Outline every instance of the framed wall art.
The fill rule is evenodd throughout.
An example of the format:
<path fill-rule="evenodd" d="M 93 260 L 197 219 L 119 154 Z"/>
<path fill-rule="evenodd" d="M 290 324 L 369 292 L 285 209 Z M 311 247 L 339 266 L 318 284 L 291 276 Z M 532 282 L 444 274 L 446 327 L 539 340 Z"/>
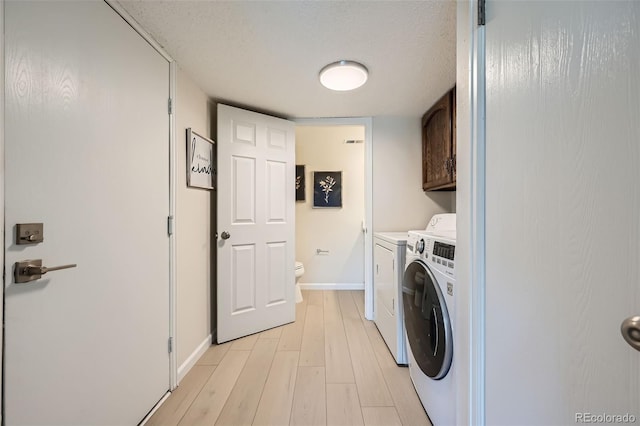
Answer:
<path fill-rule="evenodd" d="M 342 171 L 314 171 L 314 193 L 313 208 L 342 208 Z"/>
<path fill-rule="evenodd" d="M 295 182 L 296 198 L 295 196 L 296 201 L 305 201 L 305 184 L 306 186 L 305 177 L 305 165 L 296 165 L 296 178 Z"/>
<path fill-rule="evenodd" d="M 214 163 L 214 141 L 200 135 L 195 132 L 190 128 L 186 128 L 187 138 L 187 186 L 208 189 L 214 189 L 215 164 Z"/>

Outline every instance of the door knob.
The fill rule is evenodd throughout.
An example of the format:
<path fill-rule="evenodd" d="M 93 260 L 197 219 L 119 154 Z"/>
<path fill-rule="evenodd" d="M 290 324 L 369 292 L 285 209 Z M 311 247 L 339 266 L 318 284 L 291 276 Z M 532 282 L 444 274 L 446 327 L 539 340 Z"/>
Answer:
<path fill-rule="evenodd" d="M 226 240 L 230 238 L 230 234 L 226 231 L 223 231 L 221 234 L 221 238 L 224 240 Z"/>
<path fill-rule="evenodd" d="M 65 269 L 73 268 L 77 266 L 77 264 L 70 264 L 51 267 L 42 266 L 42 259 L 36 259 L 34 260 L 27 260 L 15 263 L 14 275 L 15 283 L 24 283 L 40 279 L 41 276 L 49 272 Z"/>
<path fill-rule="evenodd" d="M 630 317 L 624 320 L 621 325 L 621 332 L 626 342 L 636 350 L 640 351 L 640 316 L 633 316 L 635 317 Z"/>

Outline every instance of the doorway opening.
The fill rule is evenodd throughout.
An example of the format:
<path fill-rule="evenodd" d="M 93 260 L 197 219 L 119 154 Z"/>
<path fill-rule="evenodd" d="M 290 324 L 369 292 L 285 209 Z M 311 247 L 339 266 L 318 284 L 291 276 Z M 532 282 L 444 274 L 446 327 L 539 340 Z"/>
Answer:
<path fill-rule="evenodd" d="M 298 192 L 296 206 L 296 260 L 304 265 L 304 274 L 300 279 L 301 289 L 330 290 L 352 290 L 365 289 L 365 317 L 373 319 L 372 252 L 372 177 L 371 118 L 328 118 L 323 119 L 296 119 L 296 166 L 304 166 L 304 171 L 297 167 L 302 180 L 303 196 Z"/>

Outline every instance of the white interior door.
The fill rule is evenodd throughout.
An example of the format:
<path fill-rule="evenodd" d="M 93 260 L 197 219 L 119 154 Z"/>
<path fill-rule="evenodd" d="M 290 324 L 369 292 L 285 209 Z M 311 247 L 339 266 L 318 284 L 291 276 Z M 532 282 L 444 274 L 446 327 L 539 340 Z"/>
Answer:
<path fill-rule="evenodd" d="M 224 105 L 218 105 L 218 202 L 217 244 L 218 256 L 217 299 L 218 307 L 217 340 L 223 342 L 294 321 L 295 317 L 295 299 L 294 295 L 295 273 L 295 128 L 292 122 Z"/>
<path fill-rule="evenodd" d="M 640 1 L 596 2 L 521 2 L 487 1 L 486 34 L 486 424 L 527 424 L 634 423 L 640 420 L 640 353 L 622 340 L 621 325 L 626 318 L 640 315 L 640 84 Z"/>
<path fill-rule="evenodd" d="M 5 223 L 5 314 L 4 423 L 14 425 L 136 425 L 169 388 L 169 240 L 166 232 L 169 203 L 169 120 L 167 109 L 170 64 L 152 48 L 103 1 L 38 2 L 8 1 L 5 5 L 6 34 Z M 49 272 L 36 281 L 16 285 L 13 274 L 15 262 L 40 258 L 46 267 L 77 263 L 75 268 Z M 16 223 L 44 223 L 43 243 L 16 245 Z"/>

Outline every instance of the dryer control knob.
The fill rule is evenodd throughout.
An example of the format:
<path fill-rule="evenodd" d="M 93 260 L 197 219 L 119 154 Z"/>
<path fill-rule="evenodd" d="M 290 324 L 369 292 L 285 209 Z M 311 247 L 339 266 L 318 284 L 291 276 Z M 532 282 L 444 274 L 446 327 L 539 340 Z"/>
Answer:
<path fill-rule="evenodd" d="M 416 251 L 421 254 L 424 252 L 425 247 L 425 243 L 424 239 L 421 239 L 417 242 L 416 247 Z"/>

